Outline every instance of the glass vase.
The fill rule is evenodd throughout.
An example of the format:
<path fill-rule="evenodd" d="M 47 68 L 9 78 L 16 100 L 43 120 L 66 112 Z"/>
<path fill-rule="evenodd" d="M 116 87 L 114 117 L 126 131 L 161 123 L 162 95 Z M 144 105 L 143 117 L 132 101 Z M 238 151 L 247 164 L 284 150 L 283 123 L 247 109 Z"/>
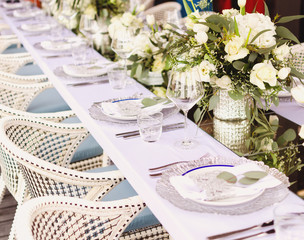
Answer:
<path fill-rule="evenodd" d="M 228 91 L 228 90 L 219 89 L 216 93 L 219 97 L 219 101 L 218 101 L 216 106 L 213 110 L 213 114 L 217 119 L 222 120 L 243 120 L 247 119 L 246 112 L 246 107 L 250 107 L 252 103 L 252 99 L 250 95 L 246 95 L 243 99 L 239 100 L 234 100 L 229 96 Z"/>

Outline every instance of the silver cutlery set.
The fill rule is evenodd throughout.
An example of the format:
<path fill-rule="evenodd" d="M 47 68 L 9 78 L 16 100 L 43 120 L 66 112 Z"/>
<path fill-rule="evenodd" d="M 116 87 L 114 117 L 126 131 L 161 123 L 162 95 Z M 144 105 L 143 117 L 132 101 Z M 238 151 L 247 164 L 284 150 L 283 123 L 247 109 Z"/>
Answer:
<path fill-rule="evenodd" d="M 118 138 L 128 139 L 135 138 L 140 136 L 139 130 L 134 130 L 136 131 L 131 131 L 127 132 L 119 133 L 115 135 Z M 162 127 L 162 131 L 164 132 L 168 132 L 183 128 L 184 128 L 184 123 L 182 122 L 178 122 L 180 123 L 177 123 L 165 125 Z"/>

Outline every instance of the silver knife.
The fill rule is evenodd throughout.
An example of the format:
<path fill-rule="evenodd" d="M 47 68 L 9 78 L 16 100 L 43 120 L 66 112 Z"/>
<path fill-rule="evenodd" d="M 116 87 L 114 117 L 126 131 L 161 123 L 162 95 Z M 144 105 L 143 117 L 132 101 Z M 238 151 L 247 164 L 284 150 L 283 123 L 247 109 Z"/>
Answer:
<path fill-rule="evenodd" d="M 248 239 L 253 237 L 257 238 L 258 237 L 266 236 L 266 235 L 275 233 L 275 230 L 273 229 L 271 229 L 267 231 L 254 234 L 239 238 L 233 239 L 236 240 L 243 240 Z"/>
<path fill-rule="evenodd" d="M 91 82 L 85 82 L 77 83 L 67 84 L 67 86 L 74 86 L 72 87 L 83 86 L 91 85 L 100 84 L 104 84 L 109 82 L 109 80 L 105 79 L 106 80 L 102 80 Z"/>
<path fill-rule="evenodd" d="M 57 55 L 43 56 L 45 58 L 52 58 L 65 57 L 70 57 L 73 55 L 69 54 L 63 54 L 61 55 Z"/>
<path fill-rule="evenodd" d="M 265 227 L 270 226 L 274 224 L 274 223 L 273 219 L 272 221 L 261 223 L 263 224 L 256 225 L 246 228 L 229 232 L 224 233 L 211 236 L 210 236 L 206 239 L 210 240 L 214 240 L 223 238 L 229 236 L 239 233 L 251 230 L 258 229 Z"/>
<path fill-rule="evenodd" d="M 182 126 L 171 127 L 163 129 L 162 133 L 163 132 L 169 132 L 175 130 L 184 128 L 183 124 Z M 131 135 L 123 136 L 123 139 L 127 140 L 128 139 L 135 138 L 140 136 L 140 135 L 139 131 L 138 133 L 135 133 Z"/>
<path fill-rule="evenodd" d="M 127 132 L 119 133 L 114 135 L 119 138 L 119 137 L 123 137 L 135 134 L 139 134 L 139 130 L 136 130 Z M 163 128 L 163 132 L 164 130 L 164 129 L 172 127 L 176 127 L 182 125 L 184 125 L 184 122 L 181 122 L 172 124 L 164 125 Z"/>

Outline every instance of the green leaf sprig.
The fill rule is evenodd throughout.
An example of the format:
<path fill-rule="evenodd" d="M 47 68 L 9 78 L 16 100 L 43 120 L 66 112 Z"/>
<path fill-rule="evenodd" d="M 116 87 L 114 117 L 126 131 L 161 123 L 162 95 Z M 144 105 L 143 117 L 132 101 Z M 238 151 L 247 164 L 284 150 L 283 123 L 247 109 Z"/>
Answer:
<path fill-rule="evenodd" d="M 237 176 L 229 172 L 225 171 L 224 171 L 217 175 L 217 178 L 222 179 L 231 184 L 234 184 L 238 182 L 241 184 L 244 185 L 250 185 L 255 183 L 261 179 L 268 175 L 269 174 L 263 171 L 250 171 L 243 173 L 244 177 L 243 177 L 238 181 L 237 180 Z"/>

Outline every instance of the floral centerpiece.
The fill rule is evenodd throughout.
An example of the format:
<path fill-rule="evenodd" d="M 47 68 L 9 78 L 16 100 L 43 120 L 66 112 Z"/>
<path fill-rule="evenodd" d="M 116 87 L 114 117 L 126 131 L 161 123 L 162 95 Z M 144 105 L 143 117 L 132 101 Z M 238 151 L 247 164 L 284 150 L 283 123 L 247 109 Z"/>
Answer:
<path fill-rule="evenodd" d="M 272 166 L 278 167 L 277 156 L 272 151 L 288 145 L 294 140 L 296 135 L 294 131 L 286 131 L 277 141 L 273 141 L 276 135 L 276 128 L 263 114 L 261 108 L 268 109 L 271 104 L 279 105 L 279 95 L 282 90 L 290 91 L 293 84 L 293 76 L 304 79 L 304 75 L 295 69 L 290 59 L 290 45 L 299 43 L 298 39 L 286 28 L 279 24 L 302 18 L 303 16 L 280 17 L 278 14 L 272 21 L 265 3 L 265 14 L 255 12 L 251 13 L 245 13 L 246 0 L 238 0 L 239 10 L 233 9 L 223 10 L 223 14 L 215 13 L 200 13 L 194 4 L 190 0 L 193 12 L 185 0 L 184 5 L 188 15 L 185 21 L 186 28 L 183 33 L 175 31 L 177 37 L 167 45 L 167 59 L 171 59 L 172 71 L 192 73 L 197 80 L 203 82 L 205 87 L 205 93 L 198 105 L 194 115 L 194 120 L 199 123 L 206 112 L 212 110 L 216 118 L 219 111 L 218 108 L 224 108 L 223 112 L 231 116 L 239 110 L 235 108 L 225 108 L 229 103 L 245 110 L 240 119 L 254 125 L 252 136 L 246 142 L 247 147 L 252 148 L 257 152 L 264 152 L 263 156 L 269 156 Z M 296 150 L 287 153 L 293 161 L 293 169 L 298 169 L 300 163 L 294 154 Z M 281 166 L 279 170 L 292 172 Z M 240 120 L 237 118 L 230 118 L 234 120 Z"/>
<path fill-rule="evenodd" d="M 131 64 L 129 68 L 131 77 L 135 78 L 142 83 L 148 86 L 159 86 L 163 84 L 163 79 L 162 75 L 164 71 L 170 69 L 170 62 L 166 61 L 163 53 L 166 49 L 168 43 L 173 40 L 174 34 L 170 30 L 172 27 L 168 24 L 164 26 L 157 24 L 153 15 L 146 15 L 146 21 L 148 25 L 147 29 L 142 31 L 137 36 L 134 42 L 136 49 L 130 58 L 128 59 Z"/>
<path fill-rule="evenodd" d="M 219 101 L 219 97 L 216 93 L 220 90 L 227 90 L 229 97 L 235 100 L 239 100 L 249 95 L 261 106 L 263 105 L 260 99 L 264 99 L 266 109 L 272 103 L 277 105 L 279 102 L 278 93 L 284 89 L 289 89 L 292 84 L 292 80 L 291 75 L 303 78 L 303 74 L 299 72 L 293 67 L 288 59 L 289 53 L 289 45 L 295 42 L 300 43 L 297 39 L 286 27 L 276 25 L 300 18 L 299 16 L 289 17 L 282 17 L 276 16 L 273 22 L 268 15 L 267 6 L 265 15 L 260 13 L 245 13 L 245 0 L 239 0 L 240 11 L 235 9 L 223 10 L 222 14 L 214 13 L 202 14 L 195 8 L 193 12 L 185 0 L 184 3 L 188 15 L 186 19 L 186 30 L 184 34 L 180 34 L 176 41 L 170 43 L 168 47 L 170 50 L 168 55 L 172 62 L 174 71 L 181 71 L 199 68 L 200 76 L 200 81 L 205 82 L 205 86 L 206 92 L 195 115 L 195 120 L 198 121 L 205 111 L 214 109 Z"/>

